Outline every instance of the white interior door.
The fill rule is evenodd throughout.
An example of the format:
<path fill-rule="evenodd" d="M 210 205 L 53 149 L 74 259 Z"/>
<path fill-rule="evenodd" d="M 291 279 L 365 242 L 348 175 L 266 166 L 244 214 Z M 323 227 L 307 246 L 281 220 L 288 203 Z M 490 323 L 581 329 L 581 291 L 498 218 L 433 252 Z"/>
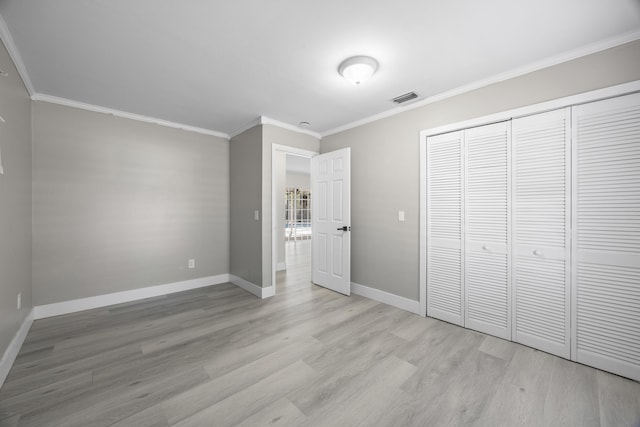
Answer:
<path fill-rule="evenodd" d="M 570 358 L 570 263 L 570 149 L 571 125 L 570 108 L 558 110 L 513 120 L 512 127 L 513 145 L 513 236 L 514 240 L 513 279 L 513 340 L 566 358 Z"/>
<path fill-rule="evenodd" d="M 572 358 L 577 361 L 610 371 L 640 381 L 640 93 L 578 106 L 573 108 L 573 214 L 574 218 L 572 259 L 573 263 L 573 323 Z"/>
<path fill-rule="evenodd" d="M 458 131 L 427 138 L 427 204 L 427 315 L 462 326 L 464 325 L 463 306 L 463 255 L 464 251 L 463 238 L 463 172 L 462 163 L 463 131 Z"/>
<path fill-rule="evenodd" d="M 311 184 L 314 200 L 312 204 L 312 281 L 316 284 L 349 296 L 351 291 L 350 261 L 350 147 L 339 150 L 315 156 L 311 159 Z"/>
<path fill-rule="evenodd" d="M 466 327 L 507 339 L 511 339 L 511 332 L 510 241 L 510 134 L 510 123 L 503 122 L 464 130 L 465 161 L 464 225 L 465 247 L 464 261 L 465 319 Z"/>

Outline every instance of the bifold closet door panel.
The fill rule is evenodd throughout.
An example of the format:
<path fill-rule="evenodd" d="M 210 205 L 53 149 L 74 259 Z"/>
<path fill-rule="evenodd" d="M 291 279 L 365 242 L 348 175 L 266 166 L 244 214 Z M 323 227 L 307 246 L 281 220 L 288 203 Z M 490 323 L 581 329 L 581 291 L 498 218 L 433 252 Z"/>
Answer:
<path fill-rule="evenodd" d="M 427 141 L 427 315 L 459 325 L 463 326 L 463 244 L 462 227 L 463 213 L 462 143 L 463 131 L 429 137 Z"/>
<path fill-rule="evenodd" d="M 640 93 L 573 107 L 573 214 L 574 218 L 573 253 L 573 307 L 572 325 L 574 329 L 572 359 L 640 381 Z"/>
<path fill-rule="evenodd" d="M 465 165 L 464 220 L 465 252 L 464 260 L 465 294 L 465 326 L 476 330 L 507 339 L 511 338 L 509 246 L 509 231 L 510 209 L 509 197 L 510 187 L 510 122 L 503 122 L 465 130 L 464 140 L 465 154 L 463 162 Z"/>
<path fill-rule="evenodd" d="M 568 108 L 518 119 L 512 120 L 513 224 L 513 236 L 514 248 L 512 268 L 513 292 L 513 340 L 566 358 L 570 358 L 570 266 L 569 262 L 570 250 L 570 165 L 571 109 Z"/>

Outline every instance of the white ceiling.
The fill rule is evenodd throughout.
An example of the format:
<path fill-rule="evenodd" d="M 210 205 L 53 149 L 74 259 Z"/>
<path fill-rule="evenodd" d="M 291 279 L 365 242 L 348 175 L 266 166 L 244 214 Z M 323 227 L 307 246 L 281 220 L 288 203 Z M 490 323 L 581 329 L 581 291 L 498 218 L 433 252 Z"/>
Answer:
<path fill-rule="evenodd" d="M 197 0 L 0 0 L 0 10 L 37 94 L 48 95 L 230 134 L 261 116 L 294 125 L 308 120 L 311 130 L 321 134 L 396 108 L 390 101 L 393 97 L 413 90 L 424 98 L 485 82 L 507 73 L 516 74 L 640 37 L 640 0 L 446 0 L 377 0 L 235 0 L 231 1 Z M 351 85 L 336 72 L 340 61 L 354 55 L 373 55 L 381 66 L 372 80 L 360 86 Z"/>

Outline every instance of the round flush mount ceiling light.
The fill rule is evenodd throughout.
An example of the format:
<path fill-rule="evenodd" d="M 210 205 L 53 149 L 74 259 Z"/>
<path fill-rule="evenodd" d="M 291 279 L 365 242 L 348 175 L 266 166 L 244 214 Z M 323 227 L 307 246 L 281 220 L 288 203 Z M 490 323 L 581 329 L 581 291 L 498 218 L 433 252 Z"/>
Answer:
<path fill-rule="evenodd" d="M 343 61 L 338 68 L 339 73 L 347 80 L 358 85 L 365 81 L 370 79 L 376 71 L 378 67 L 378 63 L 374 58 L 367 56 L 354 56 Z"/>

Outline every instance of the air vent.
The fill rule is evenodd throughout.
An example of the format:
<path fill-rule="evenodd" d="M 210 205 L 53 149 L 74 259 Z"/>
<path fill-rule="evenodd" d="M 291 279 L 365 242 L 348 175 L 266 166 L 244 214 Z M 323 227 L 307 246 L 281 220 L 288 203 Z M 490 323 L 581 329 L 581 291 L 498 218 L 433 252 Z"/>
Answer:
<path fill-rule="evenodd" d="M 392 101 L 397 104 L 401 104 L 417 98 L 418 98 L 418 94 L 414 92 L 410 92 L 405 94 L 404 94 L 394 98 L 393 99 Z"/>

